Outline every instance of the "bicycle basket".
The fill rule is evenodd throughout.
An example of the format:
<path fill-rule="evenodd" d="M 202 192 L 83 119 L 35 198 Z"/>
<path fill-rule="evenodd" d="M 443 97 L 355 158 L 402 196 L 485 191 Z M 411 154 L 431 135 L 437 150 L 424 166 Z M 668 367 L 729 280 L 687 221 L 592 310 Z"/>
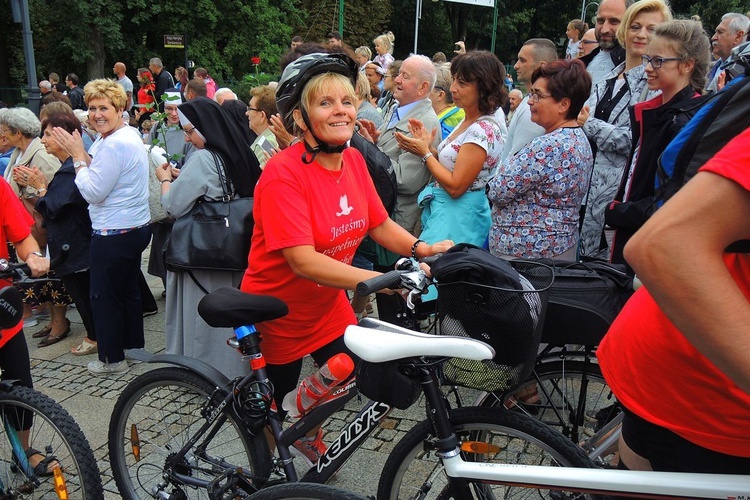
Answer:
<path fill-rule="evenodd" d="M 441 335 L 465 336 L 488 343 L 495 349 L 496 355 L 493 360 L 477 361 L 455 358 L 448 360 L 443 367 L 444 382 L 484 391 L 507 391 L 526 379 L 532 371 L 539 346 L 548 297 L 548 291 L 554 279 L 552 268 L 546 265 L 534 262 L 516 260 L 507 262 L 518 274 L 519 289 L 504 286 L 500 287 L 464 281 L 438 283 L 438 312 Z"/>

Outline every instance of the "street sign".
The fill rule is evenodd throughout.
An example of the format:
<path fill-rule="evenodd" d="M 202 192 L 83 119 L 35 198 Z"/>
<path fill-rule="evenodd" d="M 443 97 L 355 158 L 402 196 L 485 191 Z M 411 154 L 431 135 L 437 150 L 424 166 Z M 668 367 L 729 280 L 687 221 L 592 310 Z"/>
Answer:
<path fill-rule="evenodd" d="M 185 47 L 184 35 L 164 35 L 164 48 L 177 48 L 181 49 Z"/>

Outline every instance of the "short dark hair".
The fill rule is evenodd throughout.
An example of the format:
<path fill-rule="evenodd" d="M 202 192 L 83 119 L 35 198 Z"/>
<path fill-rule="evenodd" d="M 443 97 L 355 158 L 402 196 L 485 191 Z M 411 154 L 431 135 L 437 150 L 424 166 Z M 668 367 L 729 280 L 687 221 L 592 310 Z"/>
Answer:
<path fill-rule="evenodd" d="M 337 31 L 332 31 L 327 34 L 326 38 L 331 39 L 329 38 L 334 38 L 337 40 L 341 41 L 342 39 L 342 35 Z"/>
<path fill-rule="evenodd" d="M 67 112 L 52 114 L 44 119 L 41 123 L 41 127 L 42 133 L 49 126 L 62 128 L 71 134 L 76 130 L 81 134 L 81 124 L 79 120 L 71 110 Z"/>
<path fill-rule="evenodd" d="M 493 53 L 486 51 L 469 51 L 454 58 L 451 62 L 451 74 L 454 79 L 459 79 L 476 84 L 479 95 L 479 101 L 478 105 L 480 112 L 486 115 L 495 113 L 498 109 L 506 103 L 508 98 L 507 89 L 504 83 L 506 72 L 505 67 Z"/>
<path fill-rule="evenodd" d="M 291 40 L 291 42 L 298 43 L 302 43 L 303 41 L 302 37 L 298 36 L 294 36 Z"/>
<path fill-rule="evenodd" d="M 559 102 L 564 98 L 568 98 L 571 104 L 566 115 L 566 119 L 575 119 L 590 95 L 592 80 L 583 62 L 579 59 L 571 59 L 567 60 L 558 60 L 537 67 L 533 72 L 531 78 L 532 86 L 538 78 L 545 78 L 547 82 L 547 90 L 554 99 Z"/>
<path fill-rule="evenodd" d="M 189 80 L 187 84 L 185 89 L 185 93 L 192 92 L 195 96 L 200 97 L 207 97 L 207 90 L 206 83 L 199 79 L 194 78 Z"/>
<path fill-rule="evenodd" d="M 79 79 L 76 74 L 72 73 L 70 73 L 66 76 L 66 80 L 70 81 L 72 84 L 77 86 L 79 83 Z"/>

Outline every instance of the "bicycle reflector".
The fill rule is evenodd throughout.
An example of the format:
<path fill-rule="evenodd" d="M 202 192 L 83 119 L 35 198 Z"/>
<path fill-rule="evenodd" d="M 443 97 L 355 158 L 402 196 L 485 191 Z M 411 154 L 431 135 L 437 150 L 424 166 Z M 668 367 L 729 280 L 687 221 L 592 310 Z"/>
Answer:
<path fill-rule="evenodd" d="M 491 443 L 476 441 L 466 441 L 461 443 L 460 448 L 462 452 L 478 454 L 496 454 L 501 451 L 501 447 L 497 445 Z"/>
<path fill-rule="evenodd" d="M 68 500 L 69 497 L 65 479 L 63 475 L 62 470 L 59 466 L 53 470 L 53 474 L 54 488 L 57 495 L 58 499 L 63 500 Z"/>
<path fill-rule="evenodd" d="M 132 423 L 131 428 L 131 435 L 130 440 L 132 449 L 136 462 L 140 462 L 140 442 L 136 425 Z"/>

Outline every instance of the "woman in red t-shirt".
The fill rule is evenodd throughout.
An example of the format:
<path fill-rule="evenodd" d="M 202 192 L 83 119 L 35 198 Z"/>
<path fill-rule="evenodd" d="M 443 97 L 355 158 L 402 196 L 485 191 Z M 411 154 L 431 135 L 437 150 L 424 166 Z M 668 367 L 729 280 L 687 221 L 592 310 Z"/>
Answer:
<path fill-rule="evenodd" d="M 310 354 L 320 366 L 336 353 L 349 352 L 343 342 L 345 326 L 357 323 L 345 291 L 380 273 L 356 268 L 350 265 L 357 248 L 367 233 L 378 243 L 396 253 L 424 257 L 444 251 L 453 246 L 450 241 L 429 245 L 414 237 L 390 219 L 377 194 L 363 158 L 357 150 L 346 147 L 354 131 L 356 112 L 354 88 L 358 71 L 357 63 L 344 54 L 310 54 L 299 58 L 286 68 L 278 86 L 277 105 L 289 132 L 293 130 L 299 141 L 270 159 L 255 189 L 254 214 L 255 222 L 248 268 L 241 286 L 242 291 L 273 296 L 286 302 L 290 312 L 285 317 L 258 325 L 269 376 L 274 384 L 277 408 L 282 411 L 281 402 L 286 393 L 295 389 L 301 369 L 303 357 Z M 325 451 L 321 429 L 313 429 L 307 441 L 301 440 L 293 445 L 311 464 Z"/>
<path fill-rule="evenodd" d="M 642 229 L 631 238 L 625 249 L 625 255 L 645 285 L 634 294 L 613 324 L 597 351 L 603 375 L 627 411 L 619 448 L 621 463 L 629 469 L 710 473 L 747 474 L 750 469 L 750 366 L 748 359 L 750 341 L 750 253 L 724 250 L 738 240 L 750 240 L 750 129 L 731 141 L 700 169 L 698 174 L 648 220 Z"/>
<path fill-rule="evenodd" d="M 38 245 L 31 233 L 31 228 L 34 224 L 34 220 L 22 204 L 7 182 L 0 182 L 0 258 L 8 259 L 8 242 L 12 242 L 19 258 L 27 263 L 33 276 L 41 276 L 49 271 L 49 261 L 42 256 Z M 3 380 L 19 380 L 22 386 L 33 388 L 28 349 L 23 331 L 23 323 L 19 322 L 15 327 L 0 330 L 0 368 Z M 47 458 L 37 451 L 29 451 L 29 430 L 31 426 L 31 418 L 23 418 L 27 425 L 22 425 L 23 429 L 18 429 L 18 435 L 28 456 L 29 462 L 37 475 L 50 476 L 59 465 L 56 459 Z M 0 280 L 0 288 L 13 285 L 8 281 Z M 0 134 L 5 133 L 0 128 Z"/>

